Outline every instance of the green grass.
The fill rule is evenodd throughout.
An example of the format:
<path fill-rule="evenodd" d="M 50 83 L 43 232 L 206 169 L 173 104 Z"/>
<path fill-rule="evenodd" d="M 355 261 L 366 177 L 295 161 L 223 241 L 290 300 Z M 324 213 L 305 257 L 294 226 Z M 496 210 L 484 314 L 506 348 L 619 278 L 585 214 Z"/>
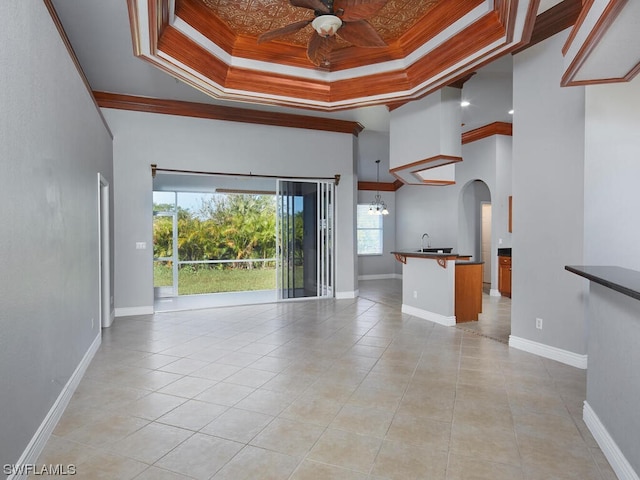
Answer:
<path fill-rule="evenodd" d="M 220 270 L 204 267 L 196 268 L 179 268 L 178 279 L 179 295 L 183 295 L 260 290 L 272 290 L 276 288 L 276 275 L 275 268 L 255 269 L 236 269 Z M 154 287 L 172 285 L 172 271 L 171 266 L 154 263 Z"/>

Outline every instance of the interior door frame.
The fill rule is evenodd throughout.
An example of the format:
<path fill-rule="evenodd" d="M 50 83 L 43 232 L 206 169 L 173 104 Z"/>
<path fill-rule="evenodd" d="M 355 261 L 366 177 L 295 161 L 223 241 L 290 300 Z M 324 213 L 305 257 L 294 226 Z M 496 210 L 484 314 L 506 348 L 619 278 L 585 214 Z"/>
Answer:
<path fill-rule="evenodd" d="M 153 262 L 171 262 L 172 266 L 172 283 L 171 287 L 154 287 L 154 300 L 161 298 L 170 298 L 178 296 L 178 220 L 178 191 L 172 191 L 173 197 L 172 202 L 173 210 L 154 210 L 152 214 L 154 219 L 157 217 L 172 217 L 172 253 L 171 257 L 153 257 Z M 151 247 L 155 250 L 155 244 Z"/>
<path fill-rule="evenodd" d="M 98 173 L 98 236 L 99 246 L 98 250 L 99 264 L 98 286 L 99 290 L 99 301 L 100 323 L 100 328 L 107 328 L 111 326 L 113 319 L 111 304 L 111 273 L 110 264 L 111 260 L 110 251 L 110 204 L 109 181 L 100 173 Z"/>

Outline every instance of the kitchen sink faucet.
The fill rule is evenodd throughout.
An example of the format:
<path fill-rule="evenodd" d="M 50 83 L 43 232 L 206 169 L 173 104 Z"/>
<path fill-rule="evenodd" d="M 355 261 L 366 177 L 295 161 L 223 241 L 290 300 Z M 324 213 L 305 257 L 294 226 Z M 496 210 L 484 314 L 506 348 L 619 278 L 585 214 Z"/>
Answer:
<path fill-rule="evenodd" d="M 426 236 L 429 239 L 427 243 L 427 248 L 430 248 L 430 238 L 427 232 L 422 235 L 421 242 L 421 249 L 423 250 L 425 249 L 424 244 L 424 240 Z"/>

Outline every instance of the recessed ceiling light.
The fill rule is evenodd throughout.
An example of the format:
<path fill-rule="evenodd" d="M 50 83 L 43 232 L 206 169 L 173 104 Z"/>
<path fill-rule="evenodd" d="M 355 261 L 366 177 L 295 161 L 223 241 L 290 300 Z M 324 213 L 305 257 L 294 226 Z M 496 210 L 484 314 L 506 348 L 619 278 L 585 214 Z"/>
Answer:
<path fill-rule="evenodd" d="M 466 107 L 470 105 L 470 102 L 466 100 L 462 100 L 460 105 L 462 106 L 460 107 Z"/>
<path fill-rule="evenodd" d="M 512 109 L 510 110 L 509 110 L 508 114 L 513 115 L 514 114 L 514 110 Z"/>

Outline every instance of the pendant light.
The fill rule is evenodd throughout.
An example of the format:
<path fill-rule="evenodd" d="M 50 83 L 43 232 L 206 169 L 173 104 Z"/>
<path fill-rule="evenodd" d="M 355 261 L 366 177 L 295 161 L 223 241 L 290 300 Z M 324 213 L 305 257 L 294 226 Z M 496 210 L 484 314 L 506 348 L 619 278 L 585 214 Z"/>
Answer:
<path fill-rule="evenodd" d="M 379 190 L 379 172 L 380 160 L 376 160 L 377 168 L 377 181 L 376 185 L 378 188 L 374 201 L 370 203 L 369 208 L 368 215 L 388 215 L 389 213 L 385 203 L 382 199 Z"/>

